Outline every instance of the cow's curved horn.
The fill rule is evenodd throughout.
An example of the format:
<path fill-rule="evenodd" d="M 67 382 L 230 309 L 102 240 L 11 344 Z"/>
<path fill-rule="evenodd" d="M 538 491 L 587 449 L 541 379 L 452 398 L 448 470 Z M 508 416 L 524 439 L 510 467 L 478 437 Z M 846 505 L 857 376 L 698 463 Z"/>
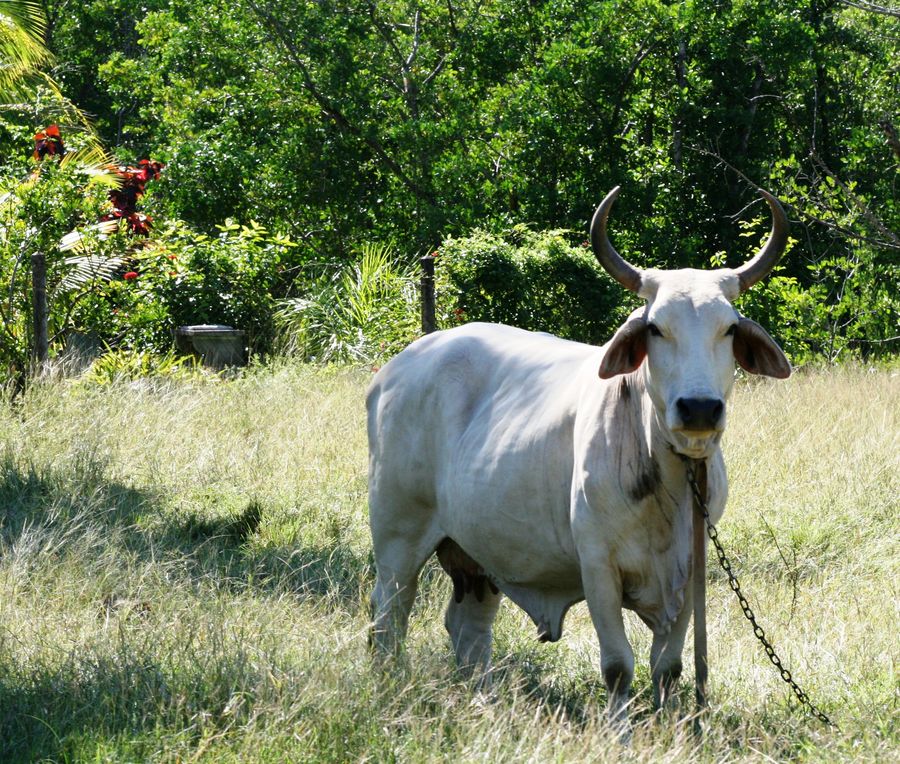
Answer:
<path fill-rule="evenodd" d="M 775 265 L 786 247 L 789 229 L 788 219 L 779 201 L 768 192 L 761 190 L 762 195 L 767 201 L 771 211 L 772 219 L 772 227 L 770 235 L 762 249 L 749 261 L 735 270 L 739 278 L 739 284 L 741 293 L 746 290 L 769 273 Z"/>
<path fill-rule="evenodd" d="M 620 190 L 620 186 L 616 186 L 607 195 L 598 207 L 593 217 L 590 230 L 591 240 L 594 253 L 600 263 L 618 282 L 631 291 L 636 292 L 640 289 L 642 278 L 642 271 L 629 263 L 618 254 L 609 241 L 606 229 L 607 220 L 610 209 Z"/>

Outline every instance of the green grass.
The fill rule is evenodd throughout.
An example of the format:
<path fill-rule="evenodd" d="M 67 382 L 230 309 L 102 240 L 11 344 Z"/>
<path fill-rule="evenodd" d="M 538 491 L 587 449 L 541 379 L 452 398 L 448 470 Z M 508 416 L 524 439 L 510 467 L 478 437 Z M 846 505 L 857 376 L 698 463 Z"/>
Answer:
<path fill-rule="evenodd" d="M 493 699 L 478 697 L 456 677 L 440 616 L 451 588 L 435 563 L 425 569 L 404 663 L 388 675 L 374 669 L 366 649 L 367 599 L 374 577 L 366 519 L 366 457 L 363 398 L 369 372 L 286 366 L 249 372 L 241 379 L 122 382 L 103 387 L 48 382 L 0 411 L 0 761 L 310 761 L 535 761 L 871 761 L 898 760 L 898 539 L 900 372 L 852 368 L 802 373 L 783 383 L 742 382 L 735 393 L 726 447 L 732 494 L 720 531 L 760 620 L 799 682 L 841 728 L 829 730 L 799 709 L 751 635 L 722 573 L 710 563 L 709 622 L 712 703 L 711 730 L 699 746 L 676 717 L 655 720 L 647 710 L 649 633 L 631 616 L 628 630 L 639 654 L 635 735 L 625 749 L 605 725 L 598 648 L 584 604 L 573 608 L 561 643 L 540 645 L 526 616 L 506 603 L 497 621 L 495 654 L 500 670 Z M 690 670 L 681 693 L 684 708 L 692 707 Z"/>

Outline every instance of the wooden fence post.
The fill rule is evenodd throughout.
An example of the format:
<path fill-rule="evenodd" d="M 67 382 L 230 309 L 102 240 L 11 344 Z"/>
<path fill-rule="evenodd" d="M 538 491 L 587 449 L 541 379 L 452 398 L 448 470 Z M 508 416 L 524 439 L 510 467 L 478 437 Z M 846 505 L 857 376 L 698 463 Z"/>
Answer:
<path fill-rule="evenodd" d="M 420 258 L 422 273 L 420 285 L 421 295 L 421 323 L 423 335 L 436 331 L 435 303 L 434 259 L 430 254 Z"/>
<path fill-rule="evenodd" d="M 33 299 L 33 324 L 34 340 L 32 354 L 35 374 L 41 374 L 48 358 L 49 345 L 48 326 L 48 313 L 46 283 L 46 259 L 43 253 L 38 252 L 31 255 Z"/>
<path fill-rule="evenodd" d="M 693 508 L 692 576 L 693 580 L 695 691 L 695 716 L 693 724 L 694 733 L 698 736 L 702 735 L 708 711 L 708 665 L 706 607 L 706 541 L 704 508 L 695 494 L 692 502 Z M 693 462 L 696 466 L 696 479 L 700 494 L 705 503 L 708 499 L 707 472 L 706 462 L 700 460 Z"/>

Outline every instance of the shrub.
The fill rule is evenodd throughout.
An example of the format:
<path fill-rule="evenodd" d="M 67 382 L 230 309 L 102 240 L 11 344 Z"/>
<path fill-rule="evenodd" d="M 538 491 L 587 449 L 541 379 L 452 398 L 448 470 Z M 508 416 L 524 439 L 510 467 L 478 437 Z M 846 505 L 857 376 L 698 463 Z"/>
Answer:
<path fill-rule="evenodd" d="M 635 303 L 597 264 L 586 242 L 578 247 L 567 242 L 565 231 L 534 232 L 523 226 L 517 226 L 500 233 L 477 230 L 467 237 L 447 239 L 441 246 L 436 265 L 439 324 L 445 326 L 471 321 L 493 321 L 554 334 L 570 339 L 599 344 L 608 338 Z"/>
<path fill-rule="evenodd" d="M 741 296 L 735 303 L 738 310 L 769 328 L 794 364 L 798 365 L 822 360 L 831 363 L 852 358 L 868 359 L 889 356 L 897 341 L 897 318 L 900 313 L 900 298 L 896 289 L 900 267 L 886 258 L 879 249 L 847 239 L 832 256 L 805 263 L 806 274 L 801 279 L 787 273 L 798 252 L 790 247 L 770 276 Z M 719 259 L 713 258 L 713 266 L 723 265 Z"/>
<path fill-rule="evenodd" d="M 108 207 L 108 194 L 115 181 L 113 175 L 104 168 L 109 159 L 98 150 L 82 147 L 64 152 L 60 141 L 43 131 L 36 138 L 38 161 L 25 160 L 7 162 L 0 174 L 0 294 L 0 362 L 8 377 L 20 378 L 28 366 L 32 340 L 32 306 L 31 255 L 43 253 L 46 263 L 50 342 L 61 339 L 71 324 L 71 318 L 80 301 L 119 266 L 117 256 L 127 245 L 123 236 L 117 233 L 115 224 L 97 224 L 98 219 Z"/>
<path fill-rule="evenodd" d="M 172 350 L 164 354 L 125 350 L 111 350 L 98 358 L 92 363 L 83 376 L 84 381 L 91 384 L 110 385 L 123 381 L 131 381 L 149 379 L 189 379 L 200 376 L 202 371 L 193 356 L 176 356 Z"/>
<path fill-rule="evenodd" d="M 246 330 L 251 351 L 265 353 L 271 349 L 275 329 L 274 316 L 279 295 L 283 296 L 292 285 L 288 273 L 296 259 L 302 257 L 294 243 L 271 233 L 255 223 L 244 226 L 229 221 L 213 236 L 195 231 L 182 222 L 178 221 L 155 228 L 153 238 L 127 261 L 128 271 L 109 281 L 104 288 L 83 301 L 76 316 L 80 326 L 112 345 L 129 349 L 165 352 L 171 348 L 176 326 L 197 324 L 223 324 Z"/>

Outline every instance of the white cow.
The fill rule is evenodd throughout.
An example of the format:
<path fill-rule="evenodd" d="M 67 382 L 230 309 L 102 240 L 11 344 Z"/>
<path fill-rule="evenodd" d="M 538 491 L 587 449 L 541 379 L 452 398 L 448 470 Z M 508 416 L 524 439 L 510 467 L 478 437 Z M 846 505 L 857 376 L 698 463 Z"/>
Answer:
<path fill-rule="evenodd" d="M 377 577 L 373 595 L 372 642 L 383 653 L 395 652 L 404 637 L 421 567 L 435 551 L 455 588 L 444 619 L 461 669 L 486 677 L 490 667 L 492 626 L 502 594 L 524 609 L 536 624 L 540 640 L 558 641 L 567 608 L 585 599 L 598 636 L 611 718 L 624 719 L 635 659 L 624 630 L 622 608 L 633 609 L 654 633 L 650 657 L 655 703 L 664 702 L 681 672 L 681 654 L 691 612 L 690 593 L 692 505 L 683 458 L 707 461 L 710 516 L 715 523 L 723 513 L 728 483 L 719 443 L 725 426 L 725 402 L 732 388 L 735 360 L 748 372 L 783 378 L 791 373 L 783 352 L 761 326 L 737 313 L 731 301 L 772 269 L 787 241 L 787 220 L 777 200 L 765 193 L 774 220 L 771 235 L 760 253 L 739 269 L 661 271 L 635 268 L 620 257 L 607 239 L 606 220 L 618 187 L 599 206 L 590 229 L 594 250 L 601 263 L 618 281 L 648 301 L 600 348 L 505 326 L 475 323 L 428 335 L 409 346 L 380 370 L 368 390 L 369 504 Z"/>

